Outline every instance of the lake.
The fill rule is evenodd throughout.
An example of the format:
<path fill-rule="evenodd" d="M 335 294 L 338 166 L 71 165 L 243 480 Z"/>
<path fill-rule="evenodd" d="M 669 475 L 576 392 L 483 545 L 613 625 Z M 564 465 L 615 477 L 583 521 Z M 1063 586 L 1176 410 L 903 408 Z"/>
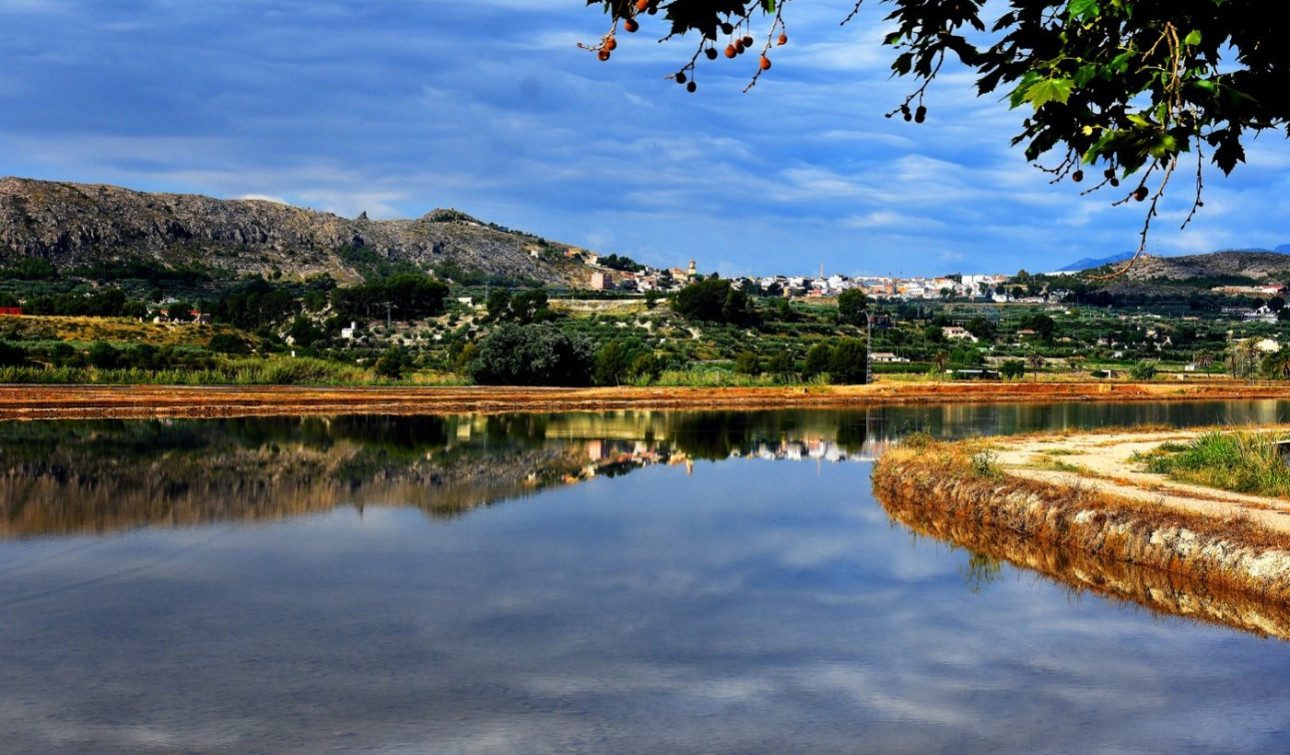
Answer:
<path fill-rule="evenodd" d="M 1283 751 L 1290 723 L 1290 643 L 1119 602 L 916 533 L 891 519 L 870 491 L 871 458 L 912 430 L 945 437 L 1115 425 L 1274 422 L 1290 416 L 1286 402 L 946 406 L 845 411 L 659 412 L 13 423 L 0 424 L 0 746 L 4 753 L 265 753 L 1256 752 Z"/>

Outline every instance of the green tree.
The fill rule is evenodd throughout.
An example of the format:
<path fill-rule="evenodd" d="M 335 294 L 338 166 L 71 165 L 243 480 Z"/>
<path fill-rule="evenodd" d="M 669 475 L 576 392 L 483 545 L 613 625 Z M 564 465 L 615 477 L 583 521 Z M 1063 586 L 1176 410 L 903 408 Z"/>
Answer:
<path fill-rule="evenodd" d="M 23 364 L 26 360 L 27 353 L 22 347 L 0 339 L 0 365 L 9 366 L 15 366 Z"/>
<path fill-rule="evenodd" d="M 595 355 L 594 379 L 597 384 L 608 386 L 619 385 L 628 371 L 633 355 L 621 341 L 609 341 Z"/>
<path fill-rule="evenodd" d="M 1205 372 L 1207 377 L 1209 377 L 1211 369 L 1216 361 L 1215 355 L 1207 351 L 1198 351 L 1193 355 L 1193 360 L 1197 368 L 1201 369 Z"/>
<path fill-rule="evenodd" d="M 1270 378 L 1280 380 L 1290 379 L 1290 349 L 1284 348 L 1265 356 L 1262 361 L 1261 368 L 1264 374 Z"/>
<path fill-rule="evenodd" d="M 1025 368 L 1024 362 L 1019 359 L 1010 359 L 1001 363 L 1000 368 L 1001 376 L 1008 379 L 1018 379 L 1024 376 Z"/>
<path fill-rule="evenodd" d="M 839 340 L 831 355 L 829 370 L 831 383 L 839 384 L 865 384 L 867 376 L 867 350 L 863 340 L 855 338 L 844 338 Z"/>
<path fill-rule="evenodd" d="M 654 382 L 661 376 L 663 369 L 663 363 L 653 352 L 642 352 L 636 354 L 627 372 L 627 377 L 634 382 L 639 381 Z"/>
<path fill-rule="evenodd" d="M 90 345 L 87 356 L 90 364 L 95 367 L 101 369 L 109 369 L 117 367 L 119 361 L 120 355 L 117 349 L 107 342 L 101 341 L 97 341 Z"/>
<path fill-rule="evenodd" d="M 782 349 L 777 351 L 773 354 L 768 362 L 767 368 L 770 373 L 782 377 L 790 375 L 794 369 L 794 361 L 792 353 L 786 349 Z"/>
<path fill-rule="evenodd" d="M 1154 379 L 1157 374 L 1157 363 L 1149 360 L 1140 360 L 1129 368 L 1129 374 L 1132 379 L 1142 381 L 1149 381 Z"/>
<path fill-rule="evenodd" d="M 734 370 L 737 374 L 756 375 L 760 373 L 760 361 L 756 352 L 744 351 L 737 354 L 734 363 Z"/>
<path fill-rule="evenodd" d="M 501 319 L 509 313 L 511 298 L 510 292 L 503 288 L 498 288 L 491 291 L 488 296 L 486 302 L 486 310 L 490 319 L 496 321 Z"/>
<path fill-rule="evenodd" d="M 590 384 L 593 376 L 594 352 L 591 342 L 587 338 L 561 332 L 549 324 L 518 325 L 504 322 L 480 341 L 474 357 L 469 366 L 470 375 L 477 383 L 492 385 L 560 385 L 577 386 Z"/>
<path fill-rule="evenodd" d="M 812 346 L 807 353 L 803 370 L 803 374 L 808 378 L 827 372 L 832 362 L 832 349 L 826 342 L 819 342 Z"/>
<path fill-rule="evenodd" d="M 405 350 L 399 346 L 393 345 L 385 350 L 378 359 L 374 367 L 376 374 L 383 377 L 394 379 L 399 379 L 410 365 L 410 360 Z"/>
<path fill-rule="evenodd" d="M 747 295 L 742 291 L 733 287 L 729 280 L 712 277 L 686 286 L 674 295 L 671 304 L 673 310 L 687 319 L 712 322 L 745 323 L 752 319 L 751 303 Z"/>
<path fill-rule="evenodd" d="M 1035 376 L 1036 382 L 1039 376 L 1039 372 L 1043 369 L 1046 363 L 1045 357 L 1038 351 L 1032 351 L 1026 355 L 1025 359 L 1027 366 L 1031 369 Z"/>
<path fill-rule="evenodd" d="M 208 347 L 211 351 L 220 353 L 231 354 L 241 354 L 245 353 L 249 350 L 247 342 L 240 336 L 232 333 L 217 333 L 211 337 Z"/>
<path fill-rule="evenodd" d="M 862 327 L 866 324 L 868 305 L 867 296 L 859 289 L 853 288 L 842 292 L 838 297 L 838 310 L 839 320 L 844 323 Z"/>

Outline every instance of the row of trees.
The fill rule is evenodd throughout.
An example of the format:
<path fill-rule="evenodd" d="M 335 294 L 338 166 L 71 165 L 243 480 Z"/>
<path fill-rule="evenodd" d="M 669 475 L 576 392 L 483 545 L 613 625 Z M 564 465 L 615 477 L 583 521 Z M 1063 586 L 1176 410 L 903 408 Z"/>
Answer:
<path fill-rule="evenodd" d="M 645 380 L 657 380 L 667 366 L 658 355 L 638 339 L 610 341 L 597 351 L 589 338 L 561 331 L 549 323 L 529 324 L 502 323 L 471 348 L 463 350 L 463 366 L 475 382 L 488 385 L 617 385 Z M 734 368 L 736 373 L 751 375 L 770 373 L 782 379 L 810 379 L 825 376 L 834 384 L 861 384 L 867 380 L 867 354 L 864 341 L 853 338 L 842 338 L 835 341 L 817 343 L 807 353 L 804 361 L 799 365 L 786 350 L 764 360 L 753 352 L 743 352 L 736 357 Z"/>

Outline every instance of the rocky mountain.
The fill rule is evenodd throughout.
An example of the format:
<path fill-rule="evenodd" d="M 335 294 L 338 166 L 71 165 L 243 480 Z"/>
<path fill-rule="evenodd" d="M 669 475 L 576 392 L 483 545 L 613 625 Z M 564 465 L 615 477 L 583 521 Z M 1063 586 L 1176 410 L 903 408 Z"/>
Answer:
<path fill-rule="evenodd" d="M 331 214 L 260 200 L 221 200 L 203 196 L 141 192 L 114 186 L 67 183 L 9 177 L 0 179 L 0 265 L 11 265 L 25 258 L 40 258 L 63 270 L 113 260 L 146 260 L 171 265 L 200 265 L 242 273 L 280 272 L 291 277 L 327 272 L 341 281 L 358 279 L 361 267 L 375 262 L 408 263 L 426 271 L 437 270 L 449 277 L 466 272 L 563 285 L 584 283 L 580 265 L 566 260 L 567 245 L 487 224 L 454 210 L 435 210 L 415 220 L 347 219 Z"/>
<path fill-rule="evenodd" d="M 1143 281 L 1156 280 L 1175 280 L 1180 281 L 1196 278 L 1227 278 L 1234 277 L 1247 278 L 1259 283 L 1284 283 L 1290 275 L 1290 255 L 1265 251 L 1224 251 L 1207 254 L 1169 257 L 1150 256 L 1142 258 L 1130 268 L 1125 275 L 1126 279 Z"/>

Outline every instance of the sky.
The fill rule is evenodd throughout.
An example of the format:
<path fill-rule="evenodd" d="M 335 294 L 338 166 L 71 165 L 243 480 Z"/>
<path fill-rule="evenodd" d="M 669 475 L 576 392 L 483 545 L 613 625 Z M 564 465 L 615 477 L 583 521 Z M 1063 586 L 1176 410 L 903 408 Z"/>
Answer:
<path fill-rule="evenodd" d="M 266 198 L 350 217 L 412 218 L 442 206 L 551 239 L 666 267 L 697 261 L 699 271 L 731 275 L 770 274 L 924 275 L 1052 270 L 1086 257 L 1102 257 L 1136 249 L 1144 206 L 1113 207 L 1111 194 L 1078 195 L 1084 186 L 1050 181 L 1009 144 L 1025 115 L 994 96 L 976 98 L 970 74 L 944 72 L 929 90 L 926 124 L 884 118 L 913 84 L 889 77 L 890 51 L 881 46 L 883 6 L 871 2 L 844 27 L 851 0 L 794 0 L 785 10 L 789 43 L 773 49 L 773 67 L 745 94 L 757 62 L 754 54 L 700 65 L 694 94 L 666 78 L 688 61 L 697 39 L 660 44 L 662 17 L 649 18 L 603 63 L 577 43 L 595 43 L 609 27 L 607 16 L 577 0 L 0 0 L 0 174 L 233 198 Z M 1178 228 L 1190 205 L 1189 175 L 1178 179 L 1153 226 L 1148 252 L 1165 255 L 1290 245 L 1290 146 L 1280 133 L 1268 133 L 1247 145 L 1248 162 L 1227 178 L 1214 168 L 1206 174 L 1205 208 L 1185 231 Z"/>

